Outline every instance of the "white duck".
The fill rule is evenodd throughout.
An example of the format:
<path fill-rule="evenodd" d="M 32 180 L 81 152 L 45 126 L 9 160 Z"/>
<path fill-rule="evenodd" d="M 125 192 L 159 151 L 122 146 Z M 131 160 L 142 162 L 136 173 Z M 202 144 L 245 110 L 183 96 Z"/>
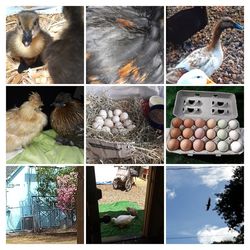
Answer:
<path fill-rule="evenodd" d="M 198 85 L 211 84 L 215 84 L 202 70 L 198 69 L 193 69 L 188 72 L 182 75 L 178 81 L 177 84 L 194 84 Z"/>
<path fill-rule="evenodd" d="M 113 221 L 113 223 L 121 228 L 125 227 L 132 222 L 132 221 L 135 217 L 136 216 L 126 215 L 121 215 L 116 218 L 113 217 L 111 220 L 112 223 Z"/>
<path fill-rule="evenodd" d="M 210 43 L 206 46 L 202 48 L 197 49 L 190 54 L 175 67 L 172 71 L 167 74 L 167 81 L 171 83 L 177 82 L 179 78 L 180 70 L 189 71 L 193 69 L 201 69 L 207 76 L 211 76 L 221 65 L 223 61 L 223 52 L 220 39 L 221 34 L 224 30 L 228 28 L 232 28 L 240 30 L 243 30 L 243 27 L 239 24 L 235 22 L 229 17 L 223 17 L 215 26 L 214 31 Z"/>

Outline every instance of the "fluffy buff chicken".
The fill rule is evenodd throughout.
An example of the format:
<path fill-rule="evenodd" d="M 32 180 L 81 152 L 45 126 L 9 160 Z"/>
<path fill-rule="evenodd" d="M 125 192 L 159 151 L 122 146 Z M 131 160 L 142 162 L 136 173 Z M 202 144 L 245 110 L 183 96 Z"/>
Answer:
<path fill-rule="evenodd" d="M 51 127 L 56 131 L 58 135 L 56 141 L 61 144 L 75 146 L 83 148 L 84 136 L 84 114 L 83 103 L 77 100 L 73 99 L 69 93 L 65 93 L 61 92 L 57 96 L 55 100 L 51 105 L 55 107 L 50 116 Z"/>
<path fill-rule="evenodd" d="M 24 147 L 30 143 L 33 139 L 35 137 L 42 131 L 44 127 L 47 123 L 47 117 L 41 110 L 43 103 L 39 94 L 37 93 L 32 93 L 29 97 L 28 101 L 24 102 L 20 107 L 17 107 L 7 111 L 6 118 L 6 151 L 11 152 L 22 147 Z"/>

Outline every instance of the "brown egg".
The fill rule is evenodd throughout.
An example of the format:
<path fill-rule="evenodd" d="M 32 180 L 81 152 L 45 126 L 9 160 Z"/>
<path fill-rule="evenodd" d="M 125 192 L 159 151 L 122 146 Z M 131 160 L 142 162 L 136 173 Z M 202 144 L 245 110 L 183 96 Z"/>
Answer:
<path fill-rule="evenodd" d="M 181 130 L 178 128 L 173 128 L 170 130 L 170 134 L 171 138 L 173 138 L 177 139 L 181 134 Z"/>
<path fill-rule="evenodd" d="M 176 128 L 178 128 L 182 125 L 183 121 L 182 119 L 178 118 L 174 118 L 172 121 L 172 126 Z"/>
<path fill-rule="evenodd" d="M 203 138 L 205 135 L 205 130 L 201 128 L 199 128 L 195 130 L 195 137 L 199 139 Z"/>
<path fill-rule="evenodd" d="M 207 138 L 211 140 L 215 138 L 216 137 L 216 133 L 214 129 L 208 129 L 206 133 Z"/>
<path fill-rule="evenodd" d="M 216 144 L 212 141 L 208 141 L 205 146 L 205 149 L 210 152 L 213 152 L 216 148 Z"/>
<path fill-rule="evenodd" d="M 188 118 L 189 119 L 185 119 L 184 121 L 184 125 L 186 128 L 190 128 L 194 125 L 194 121 L 193 120 Z"/>
<path fill-rule="evenodd" d="M 207 122 L 203 119 L 199 118 L 195 120 L 195 126 L 199 127 L 200 128 L 204 127 L 206 123 Z"/>
<path fill-rule="evenodd" d="M 193 147 L 195 151 L 199 152 L 203 150 L 204 150 L 205 143 L 201 140 L 200 139 L 196 139 L 193 143 Z"/>
<path fill-rule="evenodd" d="M 183 139 L 180 144 L 180 146 L 181 150 L 186 151 L 193 149 L 192 148 L 192 141 L 191 141 L 187 139 Z"/>
<path fill-rule="evenodd" d="M 194 132 L 193 131 L 191 128 L 185 128 L 182 133 L 183 137 L 188 139 L 192 137 Z"/>
<path fill-rule="evenodd" d="M 212 129 L 213 128 L 216 126 L 216 120 L 214 119 L 209 119 L 207 122 L 207 127 Z"/>
<path fill-rule="evenodd" d="M 167 148 L 171 151 L 173 151 L 179 149 L 180 144 L 179 140 L 175 139 L 170 139 L 167 144 Z"/>

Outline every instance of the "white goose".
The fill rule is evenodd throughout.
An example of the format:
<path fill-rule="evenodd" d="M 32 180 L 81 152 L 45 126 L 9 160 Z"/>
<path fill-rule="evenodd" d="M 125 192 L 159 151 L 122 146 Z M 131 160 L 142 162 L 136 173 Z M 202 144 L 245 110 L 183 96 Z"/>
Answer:
<path fill-rule="evenodd" d="M 202 70 L 198 69 L 193 69 L 188 72 L 182 75 L 178 81 L 177 84 L 193 84 L 198 85 L 211 84 L 215 84 Z"/>
<path fill-rule="evenodd" d="M 214 30 L 211 41 L 208 45 L 202 48 L 197 49 L 190 54 L 183 60 L 179 63 L 177 65 L 172 71 L 167 74 L 167 79 L 170 83 L 174 83 L 175 79 L 178 82 L 180 69 L 185 69 L 183 70 L 189 71 L 193 69 L 201 69 L 208 77 L 212 75 L 221 65 L 223 61 L 223 52 L 221 43 L 220 38 L 221 34 L 224 30 L 228 28 L 232 28 L 240 30 L 243 30 L 243 26 L 235 22 L 229 17 L 224 17 L 216 24 Z"/>

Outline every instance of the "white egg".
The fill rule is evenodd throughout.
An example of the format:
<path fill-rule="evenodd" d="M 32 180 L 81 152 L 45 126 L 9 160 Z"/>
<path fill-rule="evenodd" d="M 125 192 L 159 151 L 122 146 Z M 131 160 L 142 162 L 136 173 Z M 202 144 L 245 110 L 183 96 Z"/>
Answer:
<path fill-rule="evenodd" d="M 113 117 L 113 112 L 114 111 L 110 110 L 108 112 L 108 117 L 111 118 Z"/>
<path fill-rule="evenodd" d="M 218 121 L 218 127 L 223 129 L 227 127 L 227 121 L 222 119 Z"/>
<path fill-rule="evenodd" d="M 92 125 L 93 128 L 98 130 L 102 128 L 102 125 L 98 122 L 94 122 Z"/>
<path fill-rule="evenodd" d="M 101 116 L 97 116 L 95 119 L 96 122 L 100 120 L 103 121 L 104 121 L 102 117 Z"/>
<path fill-rule="evenodd" d="M 231 129 L 236 129 L 237 128 L 239 124 L 237 120 L 230 120 L 228 124 Z"/>
<path fill-rule="evenodd" d="M 97 123 L 101 126 L 105 125 L 104 124 L 104 120 L 97 120 L 96 123 Z"/>
<path fill-rule="evenodd" d="M 110 127 L 106 126 L 103 126 L 102 131 L 110 133 L 111 131 Z"/>
<path fill-rule="evenodd" d="M 104 125 L 110 127 L 108 128 L 112 128 L 114 125 L 111 119 L 109 118 L 107 118 L 106 120 L 105 118 Z"/>
<path fill-rule="evenodd" d="M 132 125 L 132 121 L 130 120 L 125 120 L 123 124 L 124 124 L 125 127 L 127 127 L 131 125 Z"/>
<path fill-rule="evenodd" d="M 100 110 L 99 115 L 100 116 L 104 119 L 108 118 L 107 117 L 107 112 L 104 110 Z"/>
<path fill-rule="evenodd" d="M 129 134 L 127 133 L 129 132 L 128 129 L 124 128 L 120 128 L 122 129 L 119 129 L 119 133 L 123 135 Z"/>
<path fill-rule="evenodd" d="M 219 139 L 224 140 L 228 137 L 228 134 L 226 130 L 222 129 L 220 129 L 219 131 L 218 129 L 217 135 Z"/>
<path fill-rule="evenodd" d="M 222 152 L 224 152 L 228 151 L 229 147 L 228 143 L 224 141 L 220 141 L 217 146 L 218 150 Z"/>
<path fill-rule="evenodd" d="M 116 128 L 112 128 L 112 131 L 111 129 L 112 134 L 118 134 L 119 132 L 120 131 Z"/>
<path fill-rule="evenodd" d="M 118 109 L 115 109 L 114 112 L 115 117 L 116 116 L 120 116 L 122 114 L 122 110 Z"/>
<path fill-rule="evenodd" d="M 136 128 L 136 126 L 132 124 L 130 125 L 126 128 L 130 131 L 131 131 Z"/>
<path fill-rule="evenodd" d="M 129 116 L 128 117 L 128 113 L 124 112 L 120 115 L 120 120 L 123 121 L 127 120 Z"/>
<path fill-rule="evenodd" d="M 115 122 L 115 127 L 118 128 L 124 128 L 122 123 L 121 122 L 117 122 L 116 124 Z"/>
<path fill-rule="evenodd" d="M 120 120 L 119 116 L 115 115 L 115 117 L 114 115 L 112 119 L 114 123 L 120 122 Z"/>
<path fill-rule="evenodd" d="M 229 132 L 229 136 L 233 141 L 234 139 L 234 141 L 239 139 L 240 135 L 236 130 L 232 130 Z"/>
<path fill-rule="evenodd" d="M 230 145 L 232 151 L 236 153 L 238 153 L 243 150 L 243 144 L 238 141 L 235 141 L 231 143 L 231 147 Z"/>

